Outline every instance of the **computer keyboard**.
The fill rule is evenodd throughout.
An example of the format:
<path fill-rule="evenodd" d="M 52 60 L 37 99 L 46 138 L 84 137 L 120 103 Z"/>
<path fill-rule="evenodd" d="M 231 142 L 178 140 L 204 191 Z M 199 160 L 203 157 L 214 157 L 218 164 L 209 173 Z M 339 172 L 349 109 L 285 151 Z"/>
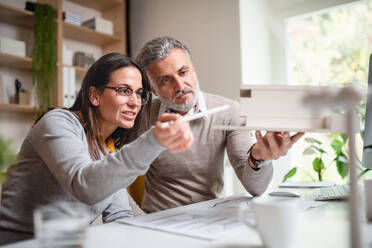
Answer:
<path fill-rule="evenodd" d="M 327 187 L 316 189 L 314 191 L 314 200 L 318 201 L 327 200 L 336 200 L 349 198 L 348 197 L 350 189 L 349 185 L 334 185 L 336 186 Z"/>

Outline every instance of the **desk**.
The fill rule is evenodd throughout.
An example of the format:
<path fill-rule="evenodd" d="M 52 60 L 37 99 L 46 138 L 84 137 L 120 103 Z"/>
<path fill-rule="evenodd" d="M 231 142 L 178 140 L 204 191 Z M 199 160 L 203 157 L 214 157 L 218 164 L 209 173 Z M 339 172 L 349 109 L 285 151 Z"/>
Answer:
<path fill-rule="evenodd" d="M 262 247 L 261 241 L 257 232 L 249 228 L 240 231 L 224 239 L 215 241 L 208 241 L 143 228 L 115 223 L 111 223 L 98 226 L 89 227 L 87 235 L 86 248 L 92 248 L 105 247 L 109 248 L 136 247 L 159 247 L 166 248 L 201 247 L 205 248 L 214 247 L 221 247 L 238 248 L 246 247 L 255 248 Z M 298 231 L 294 241 L 293 247 L 300 248 L 321 247 L 328 248 L 332 247 L 343 248 L 349 247 L 349 238 L 348 205 L 346 201 L 332 201 L 320 207 L 303 212 L 299 214 L 298 223 Z M 30 240 L 6 246 L 3 248 L 37 248 L 36 240 Z M 372 247 L 372 223 L 364 223 L 364 227 L 366 243 L 365 247 Z M 306 195 L 301 196 L 306 198 Z"/>

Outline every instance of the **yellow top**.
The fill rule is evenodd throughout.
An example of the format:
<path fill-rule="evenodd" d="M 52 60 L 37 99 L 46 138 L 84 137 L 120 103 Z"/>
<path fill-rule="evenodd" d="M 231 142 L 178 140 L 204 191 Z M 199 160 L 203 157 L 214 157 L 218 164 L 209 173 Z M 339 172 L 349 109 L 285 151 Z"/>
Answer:
<path fill-rule="evenodd" d="M 108 150 L 113 153 L 116 152 L 116 148 L 115 147 L 114 142 L 111 136 L 109 136 L 106 140 L 105 145 Z"/>

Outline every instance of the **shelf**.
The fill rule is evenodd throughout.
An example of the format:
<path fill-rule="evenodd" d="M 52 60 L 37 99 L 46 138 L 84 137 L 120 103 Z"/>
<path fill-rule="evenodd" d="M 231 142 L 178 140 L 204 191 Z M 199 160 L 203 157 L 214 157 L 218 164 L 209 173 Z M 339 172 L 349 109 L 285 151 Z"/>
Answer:
<path fill-rule="evenodd" d="M 93 30 L 85 27 L 79 26 L 64 22 L 63 25 L 63 34 L 64 38 L 67 38 L 87 43 L 99 46 L 106 45 L 117 42 L 120 42 L 121 40 L 120 38 Z"/>
<path fill-rule="evenodd" d="M 76 70 L 76 74 L 77 78 L 83 78 L 87 72 L 88 70 L 88 68 L 75 66 L 74 67 Z"/>
<path fill-rule="evenodd" d="M 63 66 L 66 67 L 75 68 L 76 72 L 76 77 L 79 78 L 83 78 L 88 70 L 90 68 L 87 68 L 79 66 L 73 66 L 64 64 Z"/>
<path fill-rule="evenodd" d="M 91 0 L 68 0 L 71 2 L 84 6 L 95 9 L 101 11 L 111 8 L 124 2 L 121 0 L 107 0 L 103 1 Z"/>
<path fill-rule="evenodd" d="M 99 50 L 104 54 L 111 52 L 117 52 L 126 53 L 126 36 L 125 32 L 126 18 L 126 0 L 47 0 L 45 1 L 35 1 L 42 3 L 50 3 L 57 12 L 57 38 L 56 42 L 57 52 L 57 58 L 56 79 L 53 96 L 53 104 L 57 106 L 62 106 L 63 74 L 63 63 L 62 63 L 64 39 L 70 39 L 76 46 L 87 47 L 87 51 L 90 45 L 94 51 Z M 61 14 L 63 11 L 65 2 L 73 3 L 81 6 L 81 12 L 85 15 L 89 16 L 91 12 L 99 12 L 102 17 L 113 22 L 115 29 L 114 36 L 85 27 L 63 22 Z M 0 23 L 9 24 L 11 29 L 19 33 L 26 31 L 33 32 L 34 27 L 34 13 L 31 11 L 23 10 L 22 6 L 12 4 L 12 0 L 6 1 L 0 1 Z M 0 53 L 0 66 L 6 68 L 11 68 L 16 69 L 13 74 L 22 73 L 17 71 L 19 69 L 30 75 L 33 65 L 32 57 L 25 57 L 2 53 Z M 34 107 L 15 104 L 0 104 L 0 111 L 5 111 L 19 113 L 23 114 L 24 112 L 35 113 Z M 83 79 L 89 68 L 73 66 L 69 66 L 76 69 L 76 77 L 78 84 Z M 70 6 L 72 11 L 74 6 Z"/>
<path fill-rule="evenodd" d="M 27 113 L 34 113 L 35 111 L 35 107 L 33 106 L 28 105 L 14 104 L 6 104 L 0 103 L 0 111 L 13 111 Z"/>
<path fill-rule="evenodd" d="M 28 57 L 25 57 L 8 54 L 2 53 L 0 53 L 0 65 L 16 67 L 16 68 L 27 69 L 32 69 L 32 59 Z"/>
<path fill-rule="evenodd" d="M 29 28 L 33 28 L 34 19 L 33 14 L 32 12 L 20 9 L 1 3 L 0 4 L 0 22 L 7 23 L 12 25 L 16 25 L 22 27 Z"/>

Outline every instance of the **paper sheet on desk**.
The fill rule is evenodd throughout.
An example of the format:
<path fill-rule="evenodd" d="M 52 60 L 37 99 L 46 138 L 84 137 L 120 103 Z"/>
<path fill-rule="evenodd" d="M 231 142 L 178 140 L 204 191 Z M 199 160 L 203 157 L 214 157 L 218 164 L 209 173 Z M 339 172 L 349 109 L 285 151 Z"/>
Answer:
<path fill-rule="evenodd" d="M 175 208 L 146 215 L 133 218 L 127 218 L 118 220 L 118 222 L 137 226 L 152 229 L 208 240 L 213 240 L 230 237 L 230 235 L 242 230 L 242 231 L 246 230 L 246 226 L 241 222 L 239 220 L 239 209 L 241 205 L 248 204 L 251 197 L 238 197 L 234 196 L 232 197 L 217 199 L 208 201 Z M 307 201 L 299 200 L 301 203 L 298 211 L 304 211 L 313 207 L 319 206 Z M 254 222 L 253 213 L 251 221 Z"/>
<path fill-rule="evenodd" d="M 118 222 L 173 233 L 208 240 L 212 240 L 227 237 L 240 229 L 243 230 L 246 228 L 244 224 L 239 221 L 238 217 L 240 204 L 248 204 L 251 197 L 227 197 L 229 198 L 216 199 L 208 201 L 175 208 L 146 215 L 133 218 L 127 218 L 119 220 Z"/>

